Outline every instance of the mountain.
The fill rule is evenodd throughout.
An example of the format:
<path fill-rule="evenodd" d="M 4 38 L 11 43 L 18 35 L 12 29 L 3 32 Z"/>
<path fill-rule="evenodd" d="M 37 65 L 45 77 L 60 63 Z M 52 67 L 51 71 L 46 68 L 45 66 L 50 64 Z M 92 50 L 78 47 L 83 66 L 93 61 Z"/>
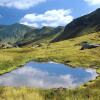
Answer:
<path fill-rule="evenodd" d="M 4 43 L 5 42 L 9 42 L 14 43 L 24 36 L 25 34 L 31 31 L 32 31 L 33 28 L 32 27 L 28 27 L 28 26 L 17 23 L 16 24 L 8 25 L 0 25 L 0 41 Z"/>
<path fill-rule="evenodd" d="M 92 33 L 100 31 L 100 8 L 95 11 L 89 14 L 78 18 L 74 20 L 65 27 L 65 28 L 61 26 L 59 26 L 55 28 L 53 27 L 49 27 L 45 26 L 41 28 L 37 28 L 31 27 L 21 24 L 17 23 L 10 25 L 0 25 L 0 43 L 7 43 L 11 45 L 11 44 L 19 46 L 22 46 L 30 44 L 34 45 L 32 44 L 44 43 L 55 42 L 68 39 L 72 38 L 77 37 L 88 34 L 92 34 Z"/>
<path fill-rule="evenodd" d="M 21 46 L 28 45 L 26 44 L 31 44 L 32 43 L 33 44 L 42 43 L 46 42 L 44 43 L 48 43 L 58 35 L 63 32 L 64 28 L 65 27 L 59 26 L 55 28 L 51 27 L 49 27 L 43 26 L 45 27 L 33 29 L 31 32 L 25 34 L 23 38 L 21 38 L 18 42 L 17 40 L 16 45 Z"/>
<path fill-rule="evenodd" d="M 61 34 L 51 41 L 51 42 L 55 42 L 68 39 L 81 36 L 87 34 L 91 34 L 91 33 L 100 31 L 100 8 L 95 11 L 89 14 L 78 18 L 74 20 L 65 27 L 64 32 L 61 33 Z"/>
<path fill-rule="evenodd" d="M 16 23 L 15 24 L 9 25 L 0 25 L 0 43 L 4 45 L 4 44 L 7 45 L 5 44 L 10 44 L 14 45 L 21 46 L 32 43 L 37 42 L 43 42 L 47 41 L 46 42 L 54 38 L 59 34 L 62 32 L 63 32 L 64 29 L 65 28 L 60 26 L 55 28 L 51 27 L 45 27 L 47 26 L 40 28 L 36 28 L 27 26 L 22 24 Z"/>

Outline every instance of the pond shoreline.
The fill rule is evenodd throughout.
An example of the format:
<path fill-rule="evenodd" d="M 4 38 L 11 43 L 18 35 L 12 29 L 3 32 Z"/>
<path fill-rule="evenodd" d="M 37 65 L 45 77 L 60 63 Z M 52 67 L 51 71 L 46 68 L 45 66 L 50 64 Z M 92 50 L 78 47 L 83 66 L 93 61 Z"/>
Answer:
<path fill-rule="evenodd" d="M 33 62 L 41 62 L 41 63 L 48 62 L 48 63 L 56 63 L 56 64 L 62 64 L 67 66 L 68 65 L 69 67 L 72 67 L 72 68 L 82 68 L 82 69 L 88 69 L 83 67 L 76 67 L 76 66 L 72 66 L 72 65 L 71 66 L 70 65 L 65 63 L 65 64 L 60 62 L 51 61 L 51 60 L 44 60 L 44 59 L 40 61 L 40 60 L 35 59 L 35 60 L 30 60 L 30 61 L 25 62 L 25 64 L 22 64 L 19 67 L 14 68 L 14 69 L 10 70 L 11 71 L 5 72 L 6 73 L 0 74 L 1 77 L 2 75 L 9 73 L 22 67 L 26 64 L 33 61 Z M 94 79 L 93 80 L 90 80 L 87 82 L 81 85 L 78 88 L 82 87 L 81 88 L 85 86 L 86 87 L 92 84 L 92 82 L 94 82 L 99 79 L 98 78 L 100 78 L 100 72 L 98 70 L 100 70 L 99 68 L 91 68 L 92 69 L 96 70 L 96 72 L 99 75 Z M 64 87 L 54 88 L 54 89 L 68 89 L 68 88 L 63 88 Z M 13 86 L 7 86 L 7 87 L 13 87 Z M 3 86 L 3 87 L 6 87 L 6 86 Z M 1 88 L 2 86 L 0 86 Z M 87 85 L 87 86 L 84 85 Z M 28 87 L 25 87 L 28 88 Z M 90 68 L 90 67 L 89 68 Z M 33 87 L 34 88 L 34 87 Z M 70 89 L 70 88 L 69 89 Z M 48 89 L 47 90 L 48 90 Z"/>

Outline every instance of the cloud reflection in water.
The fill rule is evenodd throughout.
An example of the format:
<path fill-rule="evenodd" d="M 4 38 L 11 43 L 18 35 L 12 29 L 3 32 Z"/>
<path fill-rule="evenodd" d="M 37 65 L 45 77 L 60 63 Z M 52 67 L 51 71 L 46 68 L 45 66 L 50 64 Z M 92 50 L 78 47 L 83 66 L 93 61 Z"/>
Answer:
<path fill-rule="evenodd" d="M 73 88 L 80 85 L 80 84 L 84 84 L 83 83 L 88 81 L 92 79 L 95 79 L 97 75 L 95 70 L 90 69 L 82 70 L 88 75 L 83 75 L 83 77 L 80 77 L 80 74 L 76 75 L 74 75 L 75 73 L 74 74 L 70 73 L 61 73 L 57 74 L 53 72 L 52 73 L 47 70 L 42 70 L 42 67 L 38 67 L 37 66 L 39 66 L 37 62 L 36 64 L 36 67 L 34 67 L 33 68 L 33 64 L 35 66 L 35 64 L 36 63 L 30 63 L 32 64 L 26 65 L 23 67 L 9 73 L 5 74 L 1 76 L 0 77 L 0 85 L 3 86 L 25 86 L 29 87 L 42 88 L 57 88 L 61 87 L 68 88 Z M 49 64 L 53 65 L 53 66 L 55 65 L 56 66 L 60 64 L 48 63 Z M 55 70 L 59 70 L 59 66 L 58 69 Z M 67 70 L 67 66 L 65 69 Z M 73 68 L 69 69 L 71 70 Z M 74 70 L 70 71 L 72 72 Z M 45 64 L 47 64 L 46 62 Z M 49 65 L 48 67 L 50 67 Z"/>

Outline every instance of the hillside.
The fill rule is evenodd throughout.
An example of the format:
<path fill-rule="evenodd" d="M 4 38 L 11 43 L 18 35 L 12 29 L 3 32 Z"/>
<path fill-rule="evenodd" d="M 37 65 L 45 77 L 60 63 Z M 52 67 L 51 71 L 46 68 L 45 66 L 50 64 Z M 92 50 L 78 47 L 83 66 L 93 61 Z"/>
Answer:
<path fill-rule="evenodd" d="M 0 41 L 4 43 L 5 41 L 6 43 L 9 42 L 14 43 L 24 36 L 26 33 L 31 31 L 33 29 L 31 27 L 24 25 L 16 23 L 17 24 L 7 25 L 0 25 Z"/>
<path fill-rule="evenodd" d="M 63 41 L 50 44 L 49 46 L 45 45 L 41 47 L 33 48 L 26 48 L 28 47 L 22 48 L 3 49 L 0 50 L 0 74 L 2 74 L 8 72 L 17 68 L 29 61 L 33 60 L 36 61 L 53 61 L 65 64 L 68 64 L 76 67 L 80 67 L 81 66 L 85 68 L 96 68 L 97 72 L 100 73 L 100 47 L 99 47 L 92 49 L 80 50 L 81 46 L 77 44 L 79 44 L 84 41 L 87 41 L 91 43 L 95 43 L 100 44 L 100 32 L 95 32 L 97 33 L 90 34 L 75 38 Z M 99 100 L 100 96 L 100 76 L 93 81 L 91 81 L 78 88 L 73 90 L 69 89 L 51 89 L 43 90 L 45 89 L 40 89 L 40 91 L 37 89 L 29 89 L 24 87 L 22 88 L 5 87 L 1 87 L 0 90 L 0 99 L 5 98 L 11 100 L 22 98 L 24 96 L 25 100 L 29 99 L 30 100 L 36 98 L 36 100 L 41 100 L 40 98 L 42 97 L 43 99 L 42 100 L 51 100 L 55 100 L 53 99 L 57 98 L 57 100 L 64 100 L 64 98 L 68 98 L 70 100 L 88 100 L 90 97 L 90 100 Z M 23 94 L 24 92 L 24 95 Z M 10 95 L 12 96 L 9 96 Z"/>
<path fill-rule="evenodd" d="M 9 43 L 15 45 L 21 46 L 36 42 L 40 42 L 39 43 L 47 41 L 49 42 L 51 39 L 56 37 L 56 35 L 60 34 L 64 29 L 64 27 L 58 26 L 60 27 L 52 28 L 54 27 L 49 27 L 35 28 L 27 26 L 22 24 L 16 23 L 17 24 L 7 25 L 0 25 L 0 43 L 7 45 Z"/>
<path fill-rule="evenodd" d="M 72 38 L 77 37 L 88 34 L 93 34 L 91 33 L 100 31 L 100 8 L 95 11 L 89 14 L 78 18 L 74 20 L 69 24 L 65 27 L 64 32 L 61 33 L 61 34 L 51 41 L 51 42 L 55 42 L 68 39 Z"/>
<path fill-rule="evenodd" d="M 25 34 L 23 38 L 22 38 L 14 44 L 17 44 L 15 45 L 22 46 L 32 44 L 36 44 L 40 43 L 38 44 L 43 43 L 48 43 L 54 38 L 58 35 L 62 33 L 64 29 L 64 27 L 60 26 L 59 26 L 55 28 L 51 27 L 43 27 L 39 29 L 40 28 L 34 29 L 30 32 Z"/>

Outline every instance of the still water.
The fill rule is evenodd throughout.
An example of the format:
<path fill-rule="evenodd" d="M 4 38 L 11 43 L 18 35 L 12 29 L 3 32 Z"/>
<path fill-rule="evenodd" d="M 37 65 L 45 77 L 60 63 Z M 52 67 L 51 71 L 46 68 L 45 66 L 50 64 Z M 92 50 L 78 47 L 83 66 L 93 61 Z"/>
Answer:
<path fill-rule="evenodd" d="M 0 76 L 0 86 L 12 86 L 19 87 L 23 86 L 27 87 L 42 88 L 57 88 L 61 87 L 66 88 L 74 88 L 79 86 L 89 81 L 89 80 L 93 80 L 98 76 L 96 72 L 96 70 L 92 69 L 75 68 L 73 68 L 63 64 L 51 62 L 42 62 L 44 63 L 36 62 L 30 62 L 26 64 L 22 67 L 11 72 Z"/>

